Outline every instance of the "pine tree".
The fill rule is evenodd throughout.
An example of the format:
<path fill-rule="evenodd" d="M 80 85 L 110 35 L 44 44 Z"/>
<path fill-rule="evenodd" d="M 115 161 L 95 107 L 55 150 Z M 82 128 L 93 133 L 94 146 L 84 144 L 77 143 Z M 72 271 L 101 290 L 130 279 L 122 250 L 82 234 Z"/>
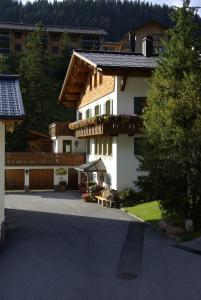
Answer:
<path fill-rule="evenodd" d="M 5 56 L 2 54 L 0 54 L 0 74 L 8 74 L 9 72 L 9 64 L 8 60 L 9 60 L 7 56 Z"/>
<path fill-rule="evenodd" d="M 173 15 L 173 19 L 175 23 L 174 28 L 169 30 L 170 39 L 165 45 L 165 50 L 158 61 L 158 66 L 152 78 L 147 105 L 144 116 L 144 125 L 150 152 L 146 152 L 141 159 L 141 170 L 148 171 L 148 176 L 143 176 L 139 178 L 141 187 L 146 181 L 152 183 L 152 187 L 157 196 L 157 189 L 164 192 L 159 192 L 162 208 L 167 212 L 171 214 L 179 214 L 186 217 L 191 214 L 194 218 L 199 209 L 201 212 L 201 191 L 200 187 L 201 179 L 201 73 L 201 64 L 199 52 L 201 48 L 201 42 L 199 36 L 199 28 L 195 20 L 196 8 L 190 8 L 190 0 L 184 0 L 182 8 L 176 8 Z"/>

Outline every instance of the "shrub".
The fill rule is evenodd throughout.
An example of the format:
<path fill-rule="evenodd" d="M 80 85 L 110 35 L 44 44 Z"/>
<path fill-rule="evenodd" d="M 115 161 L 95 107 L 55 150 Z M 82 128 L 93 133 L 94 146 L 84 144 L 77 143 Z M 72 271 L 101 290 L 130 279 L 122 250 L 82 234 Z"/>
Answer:
<path fill-rule="evenodd" d="M 119 198 L 120 202 L 121 202 L 125 205 L 129 205 L 134 203 L 136 202 L 135 197 L 136 193 L 133 189 L 126 187 L 124 188 L 120 191 L 118 193 Z"/>

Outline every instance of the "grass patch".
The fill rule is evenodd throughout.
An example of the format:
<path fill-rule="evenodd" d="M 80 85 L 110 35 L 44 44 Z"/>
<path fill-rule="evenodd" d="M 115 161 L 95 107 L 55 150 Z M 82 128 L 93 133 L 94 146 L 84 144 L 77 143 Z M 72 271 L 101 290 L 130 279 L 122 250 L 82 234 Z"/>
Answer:
<path fill-rule="evenodd" d="M 131 213 L 131 214 L 140 218 L 154 225 L 155 226 L 157 226 L 159 221 L 162 219 L 160 207 L 159 209 L 159 202 L 157 201 L 150 201 L 152 202 L 148 202 L 140 204 L 135 205 L 131 207 L 125 207 L 125 211 Z"/>

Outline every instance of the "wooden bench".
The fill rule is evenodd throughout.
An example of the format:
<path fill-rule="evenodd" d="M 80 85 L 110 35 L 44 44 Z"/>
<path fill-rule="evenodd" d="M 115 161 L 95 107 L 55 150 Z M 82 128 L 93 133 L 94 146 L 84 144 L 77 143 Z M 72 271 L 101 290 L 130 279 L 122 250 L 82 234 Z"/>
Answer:
<path fill-rule="evenodd" d="M 110 207 L 111 208 L 114 203 L 114 206 L 116 206 L 116 201 L 112 200 L 109 200 L 101 196 L 96 196 L 94 197 L 98 200 L 98 204 L 101 204 L 103 207 L 104 205 Z"/>

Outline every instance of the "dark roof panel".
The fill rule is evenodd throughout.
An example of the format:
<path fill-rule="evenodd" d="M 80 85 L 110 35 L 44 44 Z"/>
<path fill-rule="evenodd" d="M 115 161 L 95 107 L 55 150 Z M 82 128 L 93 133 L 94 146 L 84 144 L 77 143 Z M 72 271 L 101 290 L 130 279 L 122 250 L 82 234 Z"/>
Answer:
<path fill-rule="evenodd" d="M 19 77 L 15 75 L 1 75 L 0 73 L 0 119 L 6 119 L 4 120 L 13 119 L 21 119 L 23 118 L 25 114 L 21 95 L 19 83 Z"/>
<path fill-rule="evenodd" d="M 157 63 L 156 57 L 146 57 L 142 55 L 139 54 L 137 55 L 133 53 L 115 52 L 104 52 L 98 51 L 100 52 L 89 52 L 78 50 L 77 53 L 85 59 L 94 64 L 98 67 L 102 68 L 106 67 L 117 68 L 140 68 L 153 69 L 156 67 Z"/>
<path fill-rule="evenodd" d="M 107 35 L 106 31 L 102 29 L 94 28 L 76 27 L 56 26 L 44 25 L 44 30 L 48 32 L 52 32 L 61 33 L 65 32 L 73 34 L 73 33 L 82 34 L 92 34 L 103 35 Z M 0 29 L 17 30 L 33 31 L 36 30 L 37 25 L 33 24 L 8 23 L 6 22 L 4 23 L 0 23 Z"/>

